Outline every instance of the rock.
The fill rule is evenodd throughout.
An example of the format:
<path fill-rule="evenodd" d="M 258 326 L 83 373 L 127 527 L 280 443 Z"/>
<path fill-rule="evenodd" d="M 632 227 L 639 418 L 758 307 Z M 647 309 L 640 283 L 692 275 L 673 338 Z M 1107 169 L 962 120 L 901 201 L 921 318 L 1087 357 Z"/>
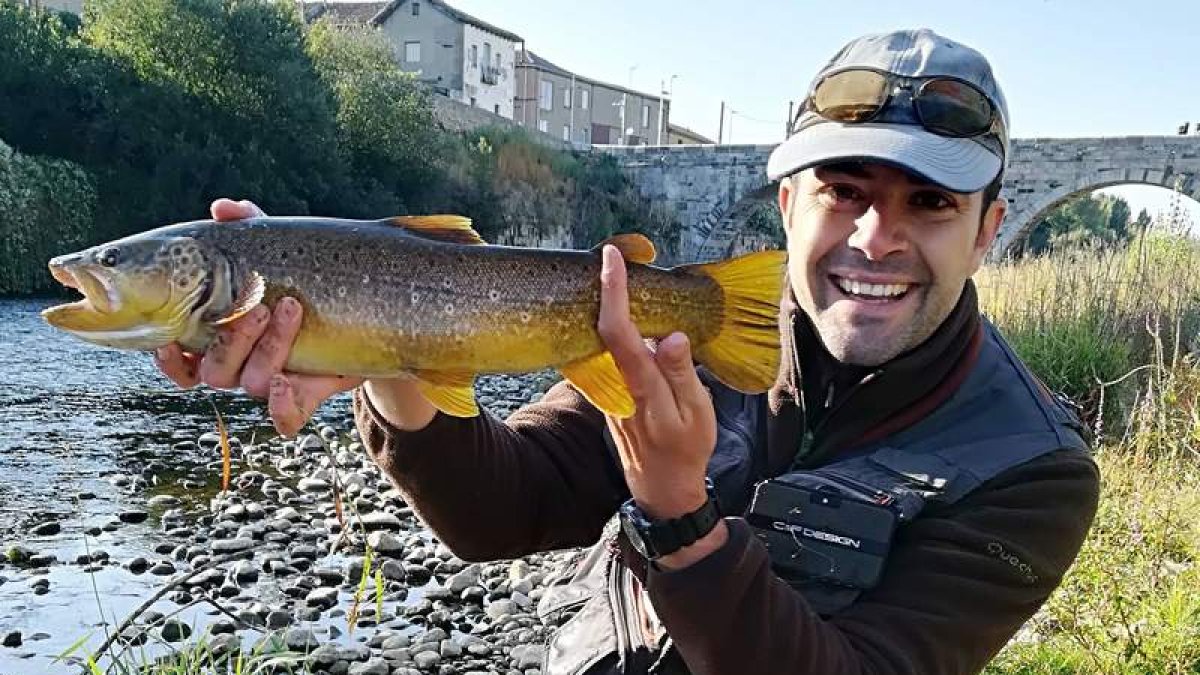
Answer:
<path fill-rule="evenodd" d="M 176 570 L 175 566 L 170 561 L 160 561 L 148 570 L 152 574 L 162 576 L 174 574 Z"/>
<path fill-rule="evenodd" d="M 425 651 L 413 655 L 413 662 L 419 669 L 426 670 L 440 663 L 442 659 L 441 655 L 435 651 Z"/>
<path fill-rule="evenodd" d="M 389 675 L 391 672 L 391 667 L 388 662 L 381 658 L 376 657 L 370 659 L 365 662 L 351 664 L 348 670 L 348 675 Z"/>
<path fill-rule="evenodd" d="M 200 436 L 197 440 L 198 445 L 202 447 L 212 448 L 218 445 L 220 441 L 220 435 L 215 432 L 206 432 Z"/>
<path fill-rule="evenodd" d="M 329 491 L 330 485 L 327 481 L 314 478 L 302 478 L 297 484 L 297 488 L 302 492 L 324 492 Z"/>
<path fill-rule="evenodd" d="M 220 569 L 209 569 L 192 577 L 185 582 L 186 586 L 194 587 L 215 586 L 220 584 L 225 578 L 225 574 Z"/>
<path fill-rule="evenodd" d="M 545 647 L 541 645 L 531 644 L 527 645 L 519 645 L 513 648 L 510 654 L 510 658 L 515 661 L 517 669 L 524 670 L 528 668 L 540 668 L 545 654 Z"/>
<path fill-rule="evenodd" d="M 341 571 L 333 568 L 323 567 L 313 568 L 312 572 L 318 579 L 321 585 L 332 586 L 340 585 L 344 580 L 344 576 Z"/>
<path fill-rule="evenodd" d="M 276 630 L 284 628 L 292 624 L 294 620 L 292 614 L 286 611 L 280 610 L 276 610 L 269 613 L 266 618 L 266 627 L 271 630 Z"/>
<path fill-rule="evenodd" d="M 222 554 L 233 553 L 250 550 L 255 547 L 254 539 L 246 538 L 229 539 L 217 540 L 212 542 L 212 552 L 215 554 Z"/>
<path fill-rule="evenodd" d="M 332 645 L 326 645 L 317 648 L 309 653 L 307 662 L 312 666 L 328 669 L 339 660 L 339 649 Z"/>
<path fill-rule="evenodd" d="M 517 613 L 517 604 L 511 600 L 500 599 L 492 602 L 484 609 L 487 616 L 493 619 L 498 619 L 504 616 Z"/>
<path fill-rule="evenodd" d="M 137 509 L 130 509 L 120 512 L 118 515 L 119 520 L 125 523 L 136 524 L 146 521 L 148 517 L 148 511 Z"/>
<path fill-rule="evenodd" d="M 59 522 L 51 520 L 39 524 L 30 529 L 30 533 L 37 536 L 48 536 L 58 534 L 61 530 L 61 526 Z"/>
<path fill-rule="evenodd" d="M 381 570 L 385 580 L 402 582 L 406 580 L 407 574 L 404 565 L 394 560 L 387 560 L 382 565 Z"/>
<path fill-rule="evenodd" d="M 4 636 L 0 641 L 0 646 L 12 648 L 21 646 L 22 642 L 22 635 L 20 631 L 15 630 L 7 633 Z"/>
<path fill-rule="evenodd" d="M 160 630 L 162 639 L 167 642 L 178 642 L 188 638 L 191 634 L 192 630 L 190 626 L 176 619 L 168 619 L 163 624 Z"/>
<path fill-rule="evenodd" d="M 324 609 L 337 605 L 338 590 L 336 587 L 322 587 L 312 591 L 305 597 L 305 603 L 309 606 L 320 607 Z"/>
<path fill-rule="evenodd" d="M 404 543 L 402 539 L 393 533 L 385 531 L 374 531 L 369 534 L 367 538 L 368 545 L 378 554 L 395 558 L 401 558 L 405 549 Z"/>
<path fill-rule="evenodd" d="M 18 565 L 26 564 L 36 554 L 33 550 L 23 546 L 11 546 L 6 552 L 6 558 L 11 564 Z"/>
<path fill-rule="evenodd" d="M 259 577 L 259 570 L 251 561 L 239 561 L 234 564 L 229 573 L 231 578 L 238 582 L 255 582 Z"/>
<path fill-rule="evenodd" d="M 179 498 L 173 495 L 155 495 L 146 501 L 147 506 L 163 507 L 178 506 L 182 503 Z"/>
<path fill-rule="evenodd" d="M 110 476 L 108 480 L 110 484 L 116 487 L 125 487 L 131 484 L 132 480 L 129 476 L 122 474 L 115 474 L 117 475 Z"/>
<path fill-rule="evenodd" d="M 376 511 L 362 517 L 362 525 L 367 531 L 386 530 L 398 531 L 402 529 L 402 524 L 398 517 L 385 511 Z"/>
<path fill-rule="evenodd" d="M 384 650 L 406 649 L 411 646 L 412 641 L 408 635 L 396 635 L 387 638 L 382 642 L 381 647 Z"/>
<path fill-rule="evenodd" d="M 284 635 L 284 641 L 290 650 L 305 652 L 310 652 L 316 649 L 321 645 L 311 630 L 307 629 L 298 628 L 288 630 Z"/>
<path fill-rule="evenodd" d="M 208 643 L 208 649 L 214 657 L 220 657 L 232 654 L 241 650 L 241 642 L 239 637 L 235 634 L 219 634 L 213 636 Z"/>
<path fill-rule="evenodd" d="M 149 640 L 149 636 L 145 628 L 133 625 L 126 628 L 115 638 L 122 643 L 127 645 L 138 646 L 145 644 Z"/>
<path fill-rule="evenodd" d="M 230 506 L 223 512 L 223 516 L 232 520 L 235 521 L 241 522 L 249 519 L 249 514 L 245 506 L 239 504 L 235 504 Z"/>
<path fill-rule="evenodd" d="M 365 645 L 356 643 L 346 646 L 339 651 L 339 660 L 362 662 L 367 661 L 370 657 L 370 649 Z"/>
<path fill-rule="evenodd" d="M 460 656 L 463 650 L 461 645 L 451 639 L 445 639 L 440 642 L 439 653 L 444 658 L 452 658 Z"/>
<path fill-rule="evenodd" d="M 220 619 L 212 622 L 209 627 L 209 632 L 214 635 L 227 634 L 234 634 L 238 626 L 231 621 Z"/>

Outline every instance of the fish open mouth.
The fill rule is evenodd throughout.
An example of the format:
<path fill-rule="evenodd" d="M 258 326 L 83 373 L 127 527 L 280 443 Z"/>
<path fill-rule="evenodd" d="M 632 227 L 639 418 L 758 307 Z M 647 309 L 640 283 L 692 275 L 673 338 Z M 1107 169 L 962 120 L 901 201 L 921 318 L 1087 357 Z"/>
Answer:
<path fill-rule="evenodd" d="M 52 276 L 64 286 L 76 290 L 83 295 L 83 299 L 68 304 L 78 309 L 86 309 L 102 313 L 110 313 L 119 307 L 119 300 L 106 283 L 97 275 L 77 266 L 69 266 L 52 260 L 49 266 Z"/>

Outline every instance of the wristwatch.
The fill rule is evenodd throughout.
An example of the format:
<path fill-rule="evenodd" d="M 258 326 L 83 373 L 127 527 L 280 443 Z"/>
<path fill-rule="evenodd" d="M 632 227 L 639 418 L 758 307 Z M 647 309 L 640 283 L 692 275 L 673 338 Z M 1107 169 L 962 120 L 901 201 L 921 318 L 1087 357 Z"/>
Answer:
<path fill-rule="evenodd" d="M 652 561 L 675 552 L 693 543 L 709 533 L 721 518 L 716 499 L 710 484 L 706 502 L 695 511 L 674 519 L 653 520 L 645 514 L 632 498 L 619 508 L 619 516 L 622 528 L 633 547 L 648 560 Z"/>

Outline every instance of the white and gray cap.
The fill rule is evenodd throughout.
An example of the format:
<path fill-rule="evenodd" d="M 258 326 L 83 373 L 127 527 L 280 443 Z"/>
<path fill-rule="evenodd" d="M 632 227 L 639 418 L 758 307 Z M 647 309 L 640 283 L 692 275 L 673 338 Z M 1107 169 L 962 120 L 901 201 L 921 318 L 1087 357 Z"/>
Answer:
<path fill-rule="evenodd" d="M 974 84 L 990 101 L 1000 116 L 999 132 L 967 138 L 941 136 L 925 129 L 910 105 L 892 102 L 873 121 L 860 123 L 844 123 L 826 119 L 811 110 L 805 110 L 792 126 L 793 133 L 770 154 L 767 167 L 768 177 L 773 181 L 807 168 L 840 161 L 879 162 L 899 167 L 955 192 L 968 193 L 981 190 L 1001 174 L 1007 164 L 1009 152 L 1009 118 L 1005 99 L 988 62 L 978 51 L 923 28 L 862 36 L 843 47 L 813 80 L 813 87 L 831 73 L 858 68 L 868 68 L 910 78 L 951 77 Z"/>

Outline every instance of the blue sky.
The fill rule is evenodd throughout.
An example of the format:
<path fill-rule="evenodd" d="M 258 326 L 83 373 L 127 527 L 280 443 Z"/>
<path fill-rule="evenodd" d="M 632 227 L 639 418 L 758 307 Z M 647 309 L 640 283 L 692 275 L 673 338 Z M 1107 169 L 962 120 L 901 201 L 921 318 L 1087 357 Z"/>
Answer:
<path fill-rule="evenodd" d="M 1053 136 L 1061 137 L 1172 134 L 1183 121 L 1200 122 L 1200 6 L 1195 1 L 1023 0 L 995 2 L 933 0 L 920 2 L 777 0 L 614 0 L 597 3 L 557 0 L 448 0 L 452 5 L 524 37 L 528 48 L 565 67 L 588 76 L 654 93 L 674 74 L 672 121 L 716 139 L 722 100 L 733 113 L 725 119 L 725 140 L 740 143 L 768 143 L 781 141 L 789 102 L 801 99 L 814 73 L 843 44 L 859 34 L 909 27 L 927 27 L 981 50 L 990 60 L 1008 100 L 1014 137 Z M 1118 189 L 1138 207 L 1162 208 L 1171 195 L 1165 189 Z M 1200 204 L 1188 201 L 1195 221 L 1200 222 Z"/>

